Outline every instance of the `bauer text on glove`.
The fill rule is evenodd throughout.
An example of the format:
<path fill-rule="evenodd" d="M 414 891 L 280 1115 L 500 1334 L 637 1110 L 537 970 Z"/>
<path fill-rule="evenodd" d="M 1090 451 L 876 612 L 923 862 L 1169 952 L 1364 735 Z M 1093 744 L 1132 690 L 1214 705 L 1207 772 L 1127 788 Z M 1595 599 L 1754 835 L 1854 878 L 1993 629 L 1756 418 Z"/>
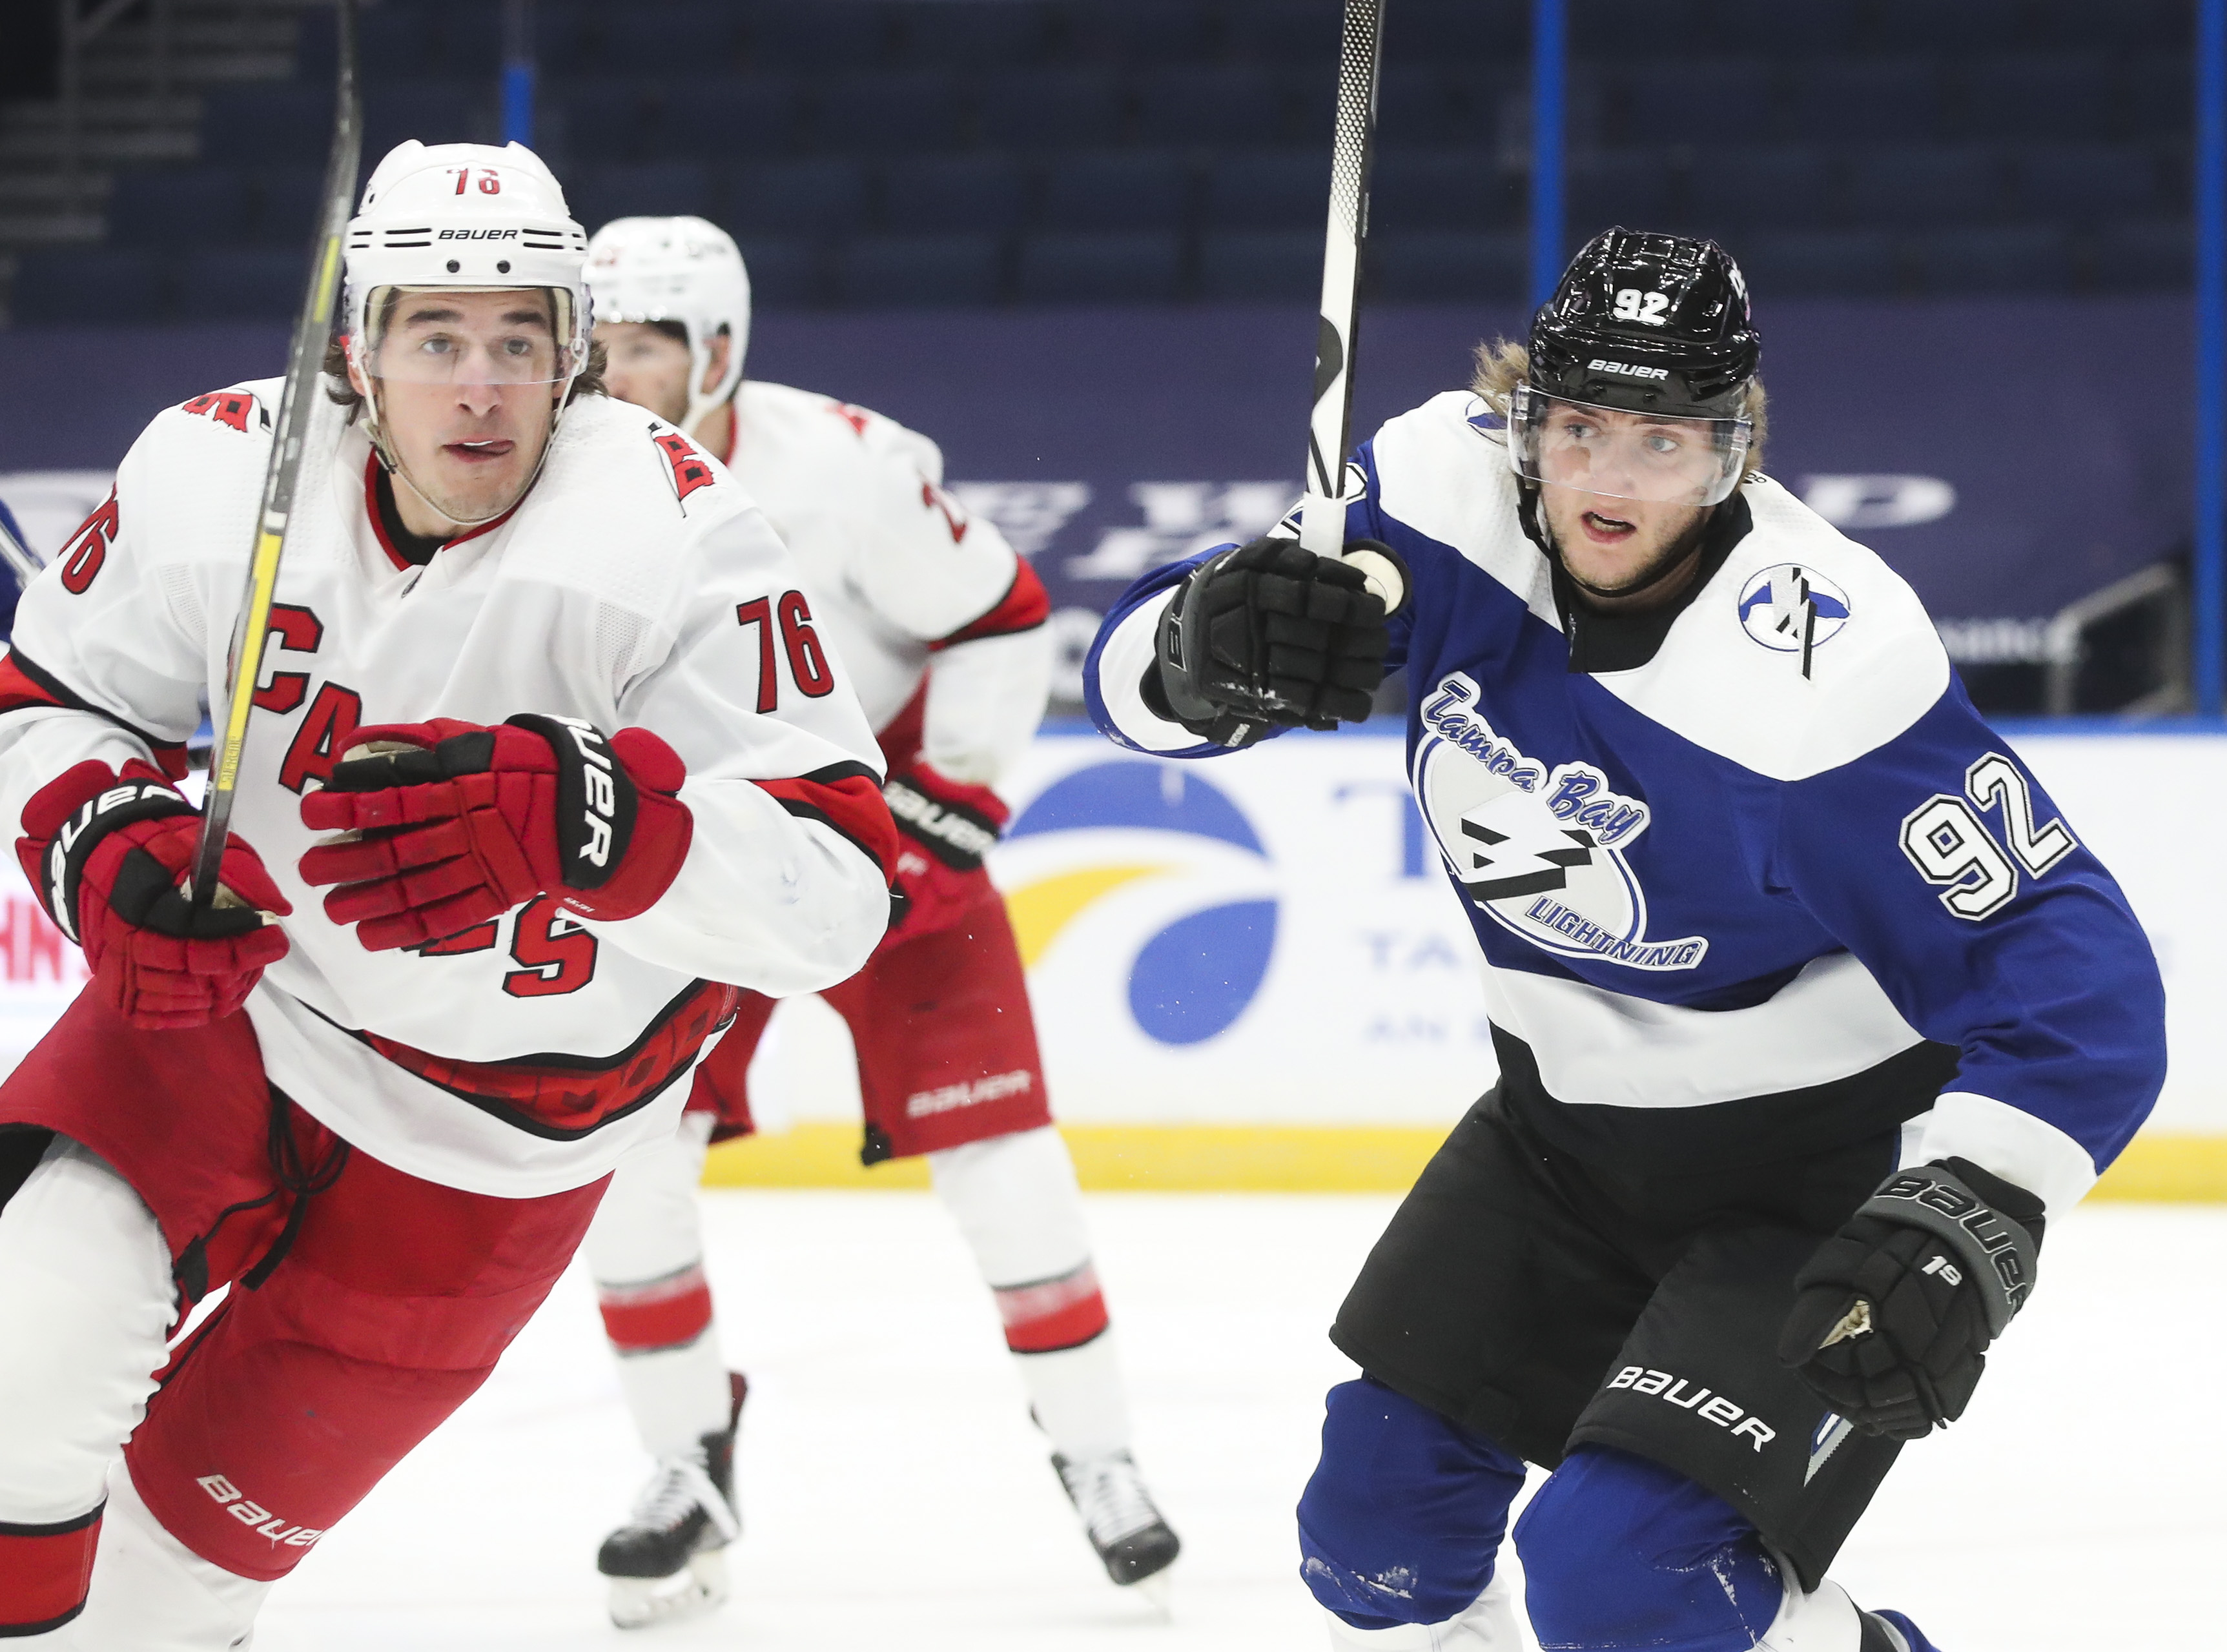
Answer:
<path fill-rule="evenodd" d="M 2023 1304 L 2034 1281 L 2044 1210 L 2039 1198 L 1959 1158 L 1896 1172 L 1818 1250 L 1796 1278 L 1796 1300 L 1782 1334 L 1779 1355 L 1839 1413 L 1865 1432 L 1916 1438 L 1962 1414 L 1985 1366 L 1985 1350 Z"/>
<path fill-rule="evenodd" d="M 335 766 L 327 787 L 303 798 L 301 816 L 313 830 L 353 834 L 308 851 L 300 872 L 311 885 L 340 884 L 325 897 L 326 914 L 336 922 L 357 924 L 359 940 L 369 951 L 414 947 L 452 935 L 546 892 L 579 915 L 609 922 L 639 915 L 664 895 L 685 859 L 693 831 L 691 813 L 677 794 L 686 775 L 682 761 L 660 737 L 637 727 L 609 737 L 577 720 L 520 714 L 494 728 L 443 719 L 424 724 L 364 726 L 354 733 L 350 757 Z"/>
<path fill-rule="evenodd" d="M 152 766 L 131 761 L 120 775 L 105 763 L 88 759 L 36 792 L 25 807 L 17 853 L 37 895 L 58 928 L 82 947 L 97 992 L 131 1024 L 148 1030 L 201 1026 L 238 1010 L 265 968 L 287 954 L 287 938 L 268 916 L 292 911 L 252 849 L 235 836 L 229 839 L 221 861 L 220 903 L 197 912 L 182 886 L 200 838 L 201 815 Z"/>

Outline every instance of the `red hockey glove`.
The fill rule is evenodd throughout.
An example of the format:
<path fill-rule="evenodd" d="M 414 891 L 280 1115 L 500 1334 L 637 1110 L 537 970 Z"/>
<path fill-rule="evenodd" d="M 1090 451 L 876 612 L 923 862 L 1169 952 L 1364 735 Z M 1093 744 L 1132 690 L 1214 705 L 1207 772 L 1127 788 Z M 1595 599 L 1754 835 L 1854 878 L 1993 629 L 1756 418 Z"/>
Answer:
<path fill-rule="evenodd" d="M 665 741 L 638 727 L 607 737 L 584 722 L 521 713 L 494 729 L 452 720 L 358 728 L 350 749 L 389 748 L 337 763 L 325 788 L 303 798 L 301 817 L 311 829 L 360 835 L 311 848 L 301 860 L 301 876 L 312 885 L 338 884 L 323 903 L 334 922 L 359 924 L 358 939 L 368 951 L 414 947 L 455 934 L 547 892 L 576 914 L 606 921 L 635 917 L 661 896 L 679 871 L 692 835 L 692 816 L 677 797 L 686 769 Z"/>
<path fill-rule="evenodd" d="M 980 899 L 990 886 L 982 865 L 985 854 L 998 841 L 1011 810 L 991 788 L 954 781 L 922 763 L 890 772 L 884 794 L 900 834 L 896 878 L 905 903 L 891 933 L 907 935 L 928 933 L 948 926 Z"/>
<path fill-rule="evenodd" d="M 134 1027 L 154 1030 L 199 1027 L 238 1011 L 265 968 L 287 954 L 286 936 L 265 915 L 292 910 L 252 849 L 235 836 L 229 839 L 221 864 L 221 889 L 244 903 L 195 913 L 182 887 L 198 843 L 201 816 L 156 769 L 138 761 L 128 762 L 120 775 L 106 763 L 88 759 L 39 790 L 26 805 L 16 852 L 37 895 L 59 928 L 81 946 L 102 998 Z"/>

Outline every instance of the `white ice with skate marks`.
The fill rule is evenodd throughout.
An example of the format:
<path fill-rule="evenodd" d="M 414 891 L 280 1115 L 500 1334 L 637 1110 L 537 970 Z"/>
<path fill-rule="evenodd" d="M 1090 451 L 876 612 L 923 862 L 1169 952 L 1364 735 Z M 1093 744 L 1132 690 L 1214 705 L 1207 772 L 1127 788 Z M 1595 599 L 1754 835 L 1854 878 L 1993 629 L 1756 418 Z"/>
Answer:
<path fill-rule="evenodd" d="M 733 1356 L 753 1379 L 737 1469 L 745 1534 L 731 1554 L 733 1599 L 711 1617 L 629 1635 L 609 1626 L 592 1556 L 648 1470 L 630 1437 L 584 1279 L 571 1272 L 481 1394 L 330 1534 L 271 1597 L 256 1652 L 572 1652 L 572 1649 L 718 1647 L 789 1652 L 1320 1652 L 1323 1619 L 1300 1582 L 1292 1509 L 1316 1458 L 1324 1389 L 1352 1375 L 1322 1333 L 1394 1202 L 1380 1196 L 1089 1196 L 1098 1258 L 1133 1385 L 1139 1463 L 1186 1548 L 1174 1572 L 1171 1621 L 1107 1585 L 1051 1471 L 970 1258 L 930 1195 L 717 1192 L 706 1196 L 710 1268 Z M 2227 1542 L 2227 1445 L 2210 1426 L 2211 1375 L 2227 1362 L 2227 1318 L 2191 1309 L 2190 1284 L 2227 1273 L 2227 1209 L 2085 1207 L 2053 1227 L 2036 1295 L 1997 1349 L 1966 1419 L 1907 1451 L 1834 1572 L 1861 1603 L 1906 1611 L 1946 1652 L 2211 1652 L 2219 1646 L 2215 1576 Z"/>

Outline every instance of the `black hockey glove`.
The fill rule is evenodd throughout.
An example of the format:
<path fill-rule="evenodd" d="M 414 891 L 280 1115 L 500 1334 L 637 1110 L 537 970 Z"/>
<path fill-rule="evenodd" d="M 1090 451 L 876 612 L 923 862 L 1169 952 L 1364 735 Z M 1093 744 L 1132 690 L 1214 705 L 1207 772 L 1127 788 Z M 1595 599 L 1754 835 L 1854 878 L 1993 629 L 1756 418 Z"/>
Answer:
<path fill-rule="evenodd" d="M 1798 1297 L 1782 1334 L 1779 1354 L 1833 1409 L 1862 1432 L 1901 1439 L 1918 1438 L 1963 1413 L 1985 1366 L 1985 1350 L 2022 1306 L 2033 1284 L 2043 1222 L 2042 1201 L 1961 1158 L 1951 1158 L 1892 1175 L 1808 1262 L 1794 1280 Z"/>
<path fill-rule="evenodd" d="M 1361 571 L 1333 558 L 1318 557 L 1289 539 L 1264 538 L 1215 557 L 1189 575 L 1162 618 L 1154 665 L 1146 670 L 1140 688 L 1152 712 L 1220 745 L 1241 749 L 1280 729 L 1304 726 L 1321 730 L 1365 719 L 1382 677 L 1388 641 L 1383 603 L 1366 590 Z M 1369 548 L 1398 561 L 1388 547 L 1362 540 Z"/>

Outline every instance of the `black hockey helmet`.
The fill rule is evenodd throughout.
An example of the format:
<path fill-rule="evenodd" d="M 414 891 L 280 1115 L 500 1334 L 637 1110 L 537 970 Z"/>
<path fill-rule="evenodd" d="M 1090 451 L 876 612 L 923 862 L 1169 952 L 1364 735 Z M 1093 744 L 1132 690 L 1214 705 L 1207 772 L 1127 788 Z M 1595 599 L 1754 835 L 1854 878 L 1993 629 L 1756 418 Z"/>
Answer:
<path fill-rule="evenodd" d="M 1571 260 L 1552 298 L 1535 316 L 1528 341 L 1528 382 L 1547 396 L 1638 412 L 1722 419 L 1740 416 L 1746 386 L 1758 371 L 1760 338 L 1752 326 L 1745 281 L 1732 258 L 1713 240 L 1615 227 L 1597 235 Z"/>

